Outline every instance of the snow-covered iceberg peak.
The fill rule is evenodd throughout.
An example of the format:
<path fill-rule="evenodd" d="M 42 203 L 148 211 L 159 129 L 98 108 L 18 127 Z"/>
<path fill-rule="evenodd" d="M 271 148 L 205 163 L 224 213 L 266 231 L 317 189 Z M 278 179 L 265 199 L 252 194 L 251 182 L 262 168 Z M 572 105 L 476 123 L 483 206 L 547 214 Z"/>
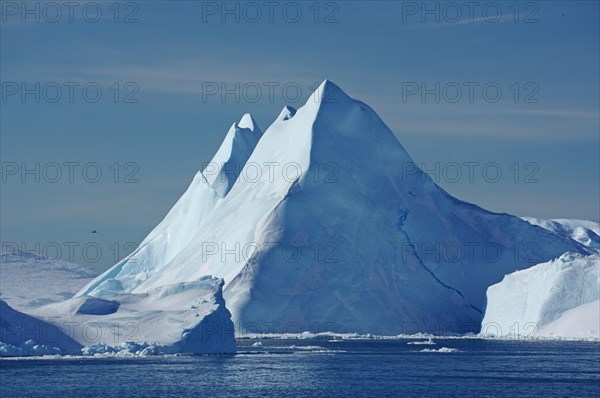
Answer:
<path fill-rule="evenodd" d="M 237 124 L 237 127 L 241 129 L 247 129 L 249 130 L 258 136 L 259 139 L 262 134 L 262 133 L 260 129 L 257 125 L 254 119 L 249 113 L 245 113 Z"/>
<path fill-rule="evenodd" d="M 105 280 L 111 280 L 112 286 L 118 291 L 129 291 L 144 281 L 143 275 L 149 274 L 164 266 L 187 245 L 215 207 L 231 189 L 250 155 L 263 134 L 250 114 L 244 114 L 238 123 L 233 123 L 228 131 L 222 144 L 211 161 L 203 165 L 203 170 L 198 171 L 186 191 L 159 224 L 152 230 L 135 251 L 100 276 L 97 280 L 93 280 L 80 291 L 77 295 L 86 295 L 98 288 L 100 283 Z M 120 279 L 112 279 L 117 275 L 122 275 Z"/>
<path fill-rule="evenodd" d="M 229 130 L 222 144 L 213 159 L 204 167 L 203 174 L 209 184 L 220 197 L 225 197 L 234 185 L 247 161 L 262 136 L 262 132 L 250 114 L 246 113 L 242 117 L 238 123 L 234 123 Z"/>
<path fill-rule="evenodd" d="M 290 119 L 295 115 L 297 110 L 294 108 L 290 106 L 285 106 L 280 113 L 276 119 L 276 121 L 285 121 Z"/>
<path fill-rule="evenodd" d="M 330 80 L 326 79 L 319 86 L 311 95 L 305 104 L 303 108 L 314 109 L 320 109 L 321 107 L 334 104 L 347 107 L 356 101 L 350 97 L 338 86 Z"/>
<path fill-rule="evenodd" d="M 213 161 L 214 169 L 205 169 L 207 189 L 214 193 L 182 205 L 168 227 L 168 233 L 156 238 L 155 250 L 147 250 L 139 263 L 120 269 L 118 264 L 79 293 L 100 297 L 115 290 L 140 295 L 173 283 L 193 282 L 208 274 L 225 280 L 223 296 L 238 328 L 285 331 L 287 325 L 294 325 L 299 332 L 316 325 L 328 331 L 391 334 L 422 332 L 437 333 L 479 331 L 488 287 L 513 271 L 555 258 L 567 251 L 587 253 L 588 249 L 573 241 L 509 215 L 493 213 L 451 197 L 414 163 L 411 157 L 375 111 L 361 101 L 353 99 L 327 79 L 297 112 L 287 108 L 262 135 L 250 117 L 233 125 Z M 203 205 L 210 209 L 190 223 L 188 213 Z M 536 242 L 535 253 L 523 253 L 523 243 Z M 290 247 L 299 255 L 290 259 Z"/>

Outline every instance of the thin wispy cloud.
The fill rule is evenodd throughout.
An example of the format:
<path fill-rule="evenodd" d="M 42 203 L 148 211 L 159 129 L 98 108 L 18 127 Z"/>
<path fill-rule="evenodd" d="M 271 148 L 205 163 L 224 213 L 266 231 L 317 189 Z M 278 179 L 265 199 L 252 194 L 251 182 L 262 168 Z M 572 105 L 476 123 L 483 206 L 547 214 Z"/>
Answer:
<path fill-rule="evenodd" d="M 568 118 L 600 119 L 600 112 L 596 111 L 589 111 L 566 109 L 501 109 L 495 113 L 514 114 L 532 115 L 541 116 Z"/>

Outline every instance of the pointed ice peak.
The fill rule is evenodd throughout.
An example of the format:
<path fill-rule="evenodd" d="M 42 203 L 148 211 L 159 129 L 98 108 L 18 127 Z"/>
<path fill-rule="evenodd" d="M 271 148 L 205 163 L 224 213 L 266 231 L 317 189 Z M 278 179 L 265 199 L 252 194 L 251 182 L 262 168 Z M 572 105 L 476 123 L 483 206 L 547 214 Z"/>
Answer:
<path fill-rule="evenodd" d="M 337 85 L 328 79 L 327 78 L 323 80 L 323 81 L 319 86 L 320 89 L 324 89 L 328 86 L 336 86 L 337 88 Z"/>
<path fill-rule="evenodd" d="M 252 116 L 248 113 L 245 113 L 237 124 L 237 127 L 241 128 L 245 128 L 250 130 L 254 132 L 261 132 Z"/>
<path fill-rule="evenodd" d="M 230 128 L 224 140 L 210 163 L 205 168 L 201 174 L 205 182 L 212 187 L 221 198 L 225 197 L 234 184 L 247 161 L 263 134 L 250 114 L 246 113 L 242 117 L 238 123 L 233 123 Z"/>
<path fill-rule="evenodd" d="M 283 121 L 291 119 L 295 114 L 296 113 L 296 109 L 290 106 L 285 106 L 280 113 L 276 120 L 277 121 Z"/>
<path fill-rule="evenodd" d="M 351 99 L 341 88 L 331 81 L 326 78 L 312 94 L 308 100 L 306 104 L 313 103 L 319 104 L 336 103 L 345 102 Z"/>

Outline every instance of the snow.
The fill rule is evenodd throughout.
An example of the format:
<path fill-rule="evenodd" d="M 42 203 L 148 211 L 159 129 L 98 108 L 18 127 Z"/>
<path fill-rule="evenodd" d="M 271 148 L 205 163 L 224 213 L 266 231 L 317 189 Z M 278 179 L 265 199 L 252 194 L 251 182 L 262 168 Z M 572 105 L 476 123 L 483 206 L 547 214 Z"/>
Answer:
<path fill-rule="evenodd" d="M 60 330 L 57 326 L 53 325 L 31 316 L 18 311 L 9 306 L 5 301 L 0 300 L 0 356 L 19 356 L 78 353 L 82 346 Z"/>
<path fill-rule="evenodd" d="M 232 124 L 222 144 L 211 161 L 207 163 L 202 171 L 198 171 L 189 187 L 163 220 L 144 240 L 135 251 L 90 283 L 82 290 L 82 294 L 95 291 L 95 295 L 111 295 L 130 291 L 150 277 L 150 273 L 167 264 L 188 245 L 205 219 L 231 188 L 262 134 L 251 115 L 245 114 L 238 123 Z M 181 280 L 176 276 L 165 283 L 176 283 Z M 114 278 L 118 275 L 127 275 L 127 278 L 120 277 Z"/>
<path fill-rule="evenodd" d="M 14 308 L 25 311 L 29 308 L 60 301 L 71 297 L 84 286 L 97 276 L 96 272 L 89 268 L 68 262 L 21 251 L 9 244 L 0 246 L 0 298 L 4 300 Z"/>
<path fill-rule="evenodd" d="M 15 346 L 1 342 L 0 343 L 0 357 L 18 357 L 33 356 L 56 355 L 60 355 L 61 351 L 59 348 L 36 343 L 34 340 L 29 340 L 18 346 Z"/>
<path fill-rule="evenodd" d="M 536 225 L 558 234 L 569 237 L 586 246 L 597 249 L 600 249 L 600 223 L 591 221 L 578 220 L 560 219 L 548 220 L 529 217 L 523 217 L 523 219 L 534 225 Z"/>
<path fill-rule="evenodd" d="M 87 348 L 83 352 L 88 354 L 121 352 L 125 354 L 140 355 L 143 350 L 150 347 L 162 354 L 179 353 L 209 353 L 214 354 L 235 353 L 236 348 L 233 323 L 222 296 L 223 281 L 217 278 L 205 277 L 197 281 L 162 286 L 145 293 L 113 295 L 101 298 L 81 296 L 37 309 L 34 313 L 59 326 Z"/>
<path fill-rule="evenodd" d="M 415 341 L 409 342 L 406 344 L 411 345 L 436 345 L 436 342 L 433 341 L 431 337 L 428 340 L 424 341 Z"/>
<path fill-rule="evenodd" d="M 490 286 L 487 293 L 488 301 L 485 316 L 482 322 L 482 335 L 512 336 L 517 337 L 593 338 L 600 339 L 600 324 L 598 304 L 600 297 L 600 254 L 585 256 L 573 253 L 566 253 L 557 259 L 507 275 L 500 283 Z"/>
<path fill-rule="evenodd" d="M 600 339 L 600 254 L 585 256 L 573 253 L 565 253 L 560 258 L 508 275 L 498 284 L 491 286 L 488 290 L 488 302 L 485 317 L 482 323 L 482 334 L 508 337 L 590 339 Z M 548 220 L 532 218 L 523 218 L 528 222 L 563 236 L 569 237 L 595 250 L 600 249 L 600 223 L 590 221 L 560 219 Z"/>
<path fill-rule="evenodd" d="M 117 282 L 111 281 L 104 283 L 105 294 L 102 298 L 86 296 L 72 298 L 76 292 L 92 280 L 95 273 L 86 267 L 21 251 L 9 246 L 3 246 L 0 267 L 0 282 L 2 297 L 6 302 L 0 300 L 0 356 L 19 356 L 61 354 L 80 354 L 83 347 L 85 355 L 148 355 L 153 352 L 160 353 L 235 353 L 235 342 L 230 314 L 225 305 L 222 295 L 222 280 L 208 276 L 204 276 L 193 282 L 166 285 L 143 294 L 124 294 Z"/>
<path fill-rule="evenodd" d="M 460 350 L 452 348 L 444 347 L 442 347 L 438 349 L 424 349 L 419 352 L 444 353 L 453 353 L 460 352 Z"/>
<path fill-rule="evenodd" d="M 220 197 L 224 197 L 234 185 L 247 161 L 259 140 L 262 135 L 262 131 L 256 126 L 256 123 L 250 114 L 245 114 L 237 125 L 234 123 L 231 127 L 218 151 L 212 160 L 205 168 L 203 174 L 209 184 Z"/>
<path fill-rule="evenodd" d="M 538 331 L 536 335 L 541 337 L 556 338 L 595 339 L 600 339 L 600 299 L 595 301 L 577 306 L 562 313 L 559 318 L 545 325 Z"/>
<path fill-rule="evenodd" d="M 105 357 L 140 357 L 158 355 L 161 353 L 161 348 L 155 345 L 151 345 L 147 343 L 141 343 L 126 342 L 112 346 L 101 343 L 97 343 L 83 348 L 81 353 L 85 356 L 91 356 L 104 358 Z"/>
<path fill-rule="evenodd" d="M 339 87 L 326 79 L 301 109 L 285 108 L 263 134 L 249 115 L 232 126 L 209 167 L 197 173 L 189 188 L 162 221 L 129 257 L 124 259 L 83 288 L 77 296 L 107 297 L 125 294 L 145 294 L 176 283 L 193 283 L 208 274 L 225 280 L 224 295 L 237 330 L 256 333 L 349 332 L 392 335 L 422 332 L 437 334 L 478 332 L 485 307 L 487 287 L 501 281 L 506 274 L 555 258 L 568 251 L 589 254 L 591 250 L 570 239 L 510 215 L 493 213 L 451 197 L 417 167 L 395 136 L 369 106 L 346 95 Z M 448 249 L 459 250 L 459 257 L 447 255 Z M 533 254 L 526 251 L 528 243 L 536 246 Z M 499 257 L 489 258 L 497 249 Z"/>
<path fill-rule="evenodd" d="M 290 106 L 285 106 L 282 110 L 279 115 L 276 119 L 276 121 L 285 121 L 291 119 L 295 114 L 297 110 L 294 108 Z"/>

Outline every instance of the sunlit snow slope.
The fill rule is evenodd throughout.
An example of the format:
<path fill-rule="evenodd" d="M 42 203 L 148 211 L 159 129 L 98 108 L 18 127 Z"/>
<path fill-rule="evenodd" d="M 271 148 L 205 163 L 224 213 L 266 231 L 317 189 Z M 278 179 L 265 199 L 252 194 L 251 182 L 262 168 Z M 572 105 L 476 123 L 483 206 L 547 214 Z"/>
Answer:
<path fill-rule="evenodd" d="M 567 253 L 559 258 L 536 266 L 507 275 L 501 282 L 490 287 L 487 292 L 488 302 L 482 329 L 483 335 L 570 338 L 591 338 L 600 339 L 600 255 L 583 256 L 571 253 Z"/>
<path fill-rule="evenodd" d="M 223 280 L 206 276 L 193 282 L 170 284 L 142 293 L 128 293 L 101 298 L 80 296 L 58 303 L 39 308 L 31 313 L 63 328 L 66 324 L 71 337 L 87 348 L 99 345 L 117 347 L 131 342 L 148 344 L 154 348 L 156 353 L 196 353 L 209 354 L 235 353 L 236 349 L 233 325 L 230 314 L 225 305 L 222 289 Z"/>
<path fill-rule="evenodd" d="M 558 234 L 569 237 L 586 246 L 597 249 L 600 249 L 600 223 L 591 221 L 562 219 L 548 220 L 529 217 L 523 217 L 523 219 L 534 225 L 537 225 Z"/>
<path fill-rule="evenodd" d="M 3 245 L 1 250 L 0 273 L 0 294 L 4 301 L 0 300 L 0 356 L 19 356 L 53 354 L 81 354 L 84 346 L 86 352 L 111 352 L 126 351 L 138 345 L 143 353 L 235 353 L 235 344 L 231 316 L 225 305 L 222 289 L 223 281 L 207 275 L 193 282 L 167 285 L 142 294 L 118 294 L 102 299 L 91 297 L 70 298 L 96 275 L 92 270 L 75 264 L 21 251 L 9 245 Z"/>
<path fill-rule="evenodd" d="M 351 98 L 332 82 L 326 80 L 299 110 L 286 107 L 263 135 L 248 115 L 232 127 L 212 163 L 198 173 L 185 194 L 137 250 L 83 288 L 77 295 L 101 297 L 123 293 L 145 293 L 172 283 L 193 282 L 207 274 L 225 279 L 225 298 L 238 330 L 265 332 L 329 331 L 394 334 L 420 331 L 438 333 L 479 331 L 484 309 L 487 288 L 509 273 L 559 256 L 567 251 L 587 253 L 589 249 L 574 241 L 507 214 L 497 214 L 451 197 L 419 169 L 388 127 L 369 106 Z"/>

